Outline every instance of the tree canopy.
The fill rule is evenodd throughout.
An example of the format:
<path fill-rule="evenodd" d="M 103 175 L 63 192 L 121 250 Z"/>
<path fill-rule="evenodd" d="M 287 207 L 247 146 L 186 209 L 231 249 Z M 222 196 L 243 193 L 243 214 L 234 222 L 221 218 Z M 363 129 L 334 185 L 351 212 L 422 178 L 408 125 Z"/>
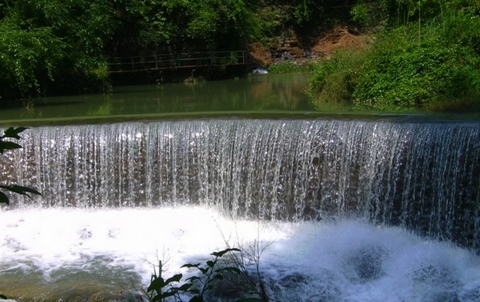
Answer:
<path fill-rule="evenodd" d="M 106 89 L 109 83 L 106 62 L 109 57 L 133 56 L 211 50 L 231 50 L 245 48 L 246 44 L 277 35 L 287 28 L 302 30 L 330 22 L 335 23 L 334 19 L 347 18 L 352 1 L 315 0 L 208 0 L 204 1 L 184 0 L 97 0 L 2 0 L 0 4 L 0 65 L 4 71 L 0 76 L 0 98 L 4 99 Z"/>

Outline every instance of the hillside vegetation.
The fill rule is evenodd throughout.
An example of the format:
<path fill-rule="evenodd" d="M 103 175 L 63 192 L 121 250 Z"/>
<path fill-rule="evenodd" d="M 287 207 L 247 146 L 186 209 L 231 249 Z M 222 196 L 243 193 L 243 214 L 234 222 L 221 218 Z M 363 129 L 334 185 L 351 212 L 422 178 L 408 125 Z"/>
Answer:
<path fill-rule="evenodd" d="M 334 1 L 294 0 L 290 1 L 224 0 L 197 1 L 191 0 L 96 0 L 2 0 L 0 4 L 0 69 L 0 98 L 4 99 L 102 90 L 110 87 L 106 63 L 109 57 L 147 56 L 156 53 L 160 54 L 199 51 L 245 49 L 248 43 L 255 41 L 266 44 L 287 28 L 306 31 L 325 23 L 327 18 L 337 18 L 338 9 L 334 9 L 335 14 L 328 12 L 328 6 L 349 1 Z"/>
<path fill-rule="evenodd" d="M 351 11 L 352 20 L 356 22 L 366 30 L 374 33 L 375 41 L 365 50 L 350 49 L 338 51 L 331 60 L 325 60 L 317 66 L 308 90 L 316 107 L 320 110 L 333 104 L 352 106 L 358 110 L 401 111 L 419 110 L 457 112 L 480 111 L 480 2 L 473 0 L 426 0 L 418 1 L 396 0 L 364 4 L 358 2 Z"/>
<path fill-rule="evenodd" d="M 480 89 L 480 3 L 476 0 L 380 0 L 376 1 L 356 0 L 212 0 L 204 1 L 182 0 L 97 0 L 2 0 L 0 4 L 0 102 L 13 99 L 108 90 L 111 84 L 107 68 L 108 59 L 112 57 L 147 56 L 154 54 L 173 54 L 185 52 L 241 49 L 261 50 L 268 56 L 282 53 L 281 46 L 292 36 L 296 37 L 295 45 L 298 56 L 315 52 L 315 39 L 334 28 L 341 26 L 358 35 L 369 36 L 373 42 L 359 50 L 354 46 L 346 50 L 339 50 L 333 55 L 317 52 L 315 58 L 319 58 L 308 92 L 319 110 L 327 103 L 354 105 L 358 108 L 371 108 L 381 110 L 402 110 L 406 108 L 455 109 L 475 106 Z M 446 106 L 446 99 L 456 101 Z"/>

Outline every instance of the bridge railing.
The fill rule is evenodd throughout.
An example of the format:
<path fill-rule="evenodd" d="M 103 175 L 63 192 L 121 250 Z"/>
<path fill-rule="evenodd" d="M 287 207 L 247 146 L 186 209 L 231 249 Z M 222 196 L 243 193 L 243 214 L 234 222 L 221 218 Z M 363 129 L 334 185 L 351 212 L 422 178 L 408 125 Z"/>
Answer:
<path fill-rule="evenodd" d="M 235 51 L 196 52 L 192 53 L 166 54 L 157 54 L 150 56 L 122 57 L 116 57 L 110 58 L 108 65 L 109 71 L 111 73 L 143 71 L 179 68 L 192 68 L 206 66 L 247 65 L 247 52 L 242 50 L 237 50 Z"/>

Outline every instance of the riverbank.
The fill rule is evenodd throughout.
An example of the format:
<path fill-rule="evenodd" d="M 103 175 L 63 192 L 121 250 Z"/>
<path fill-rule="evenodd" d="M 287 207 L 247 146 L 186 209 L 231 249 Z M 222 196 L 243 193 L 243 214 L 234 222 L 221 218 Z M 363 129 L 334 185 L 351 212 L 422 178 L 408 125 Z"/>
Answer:
<path fill-rule="evenodd" d="M 341 50 L 362 50 L 368 47 L 376 39 L 373 35 L 367 32 L 363 33 L 353 26 L 343 25 L 321 31 L 315 31 L 309 36 L 300 36 L 291 31 L 275 38 L 277 42 L 269 48 L 258 43 L 253 43 L 248 45 L 249 54 L 256 63 L 263 67 L 267 67 L 287 61 L 293 62 L 298 65 L 302 65 L 318 61 L 324 59 L 330 59 L 335 52 Z"/>

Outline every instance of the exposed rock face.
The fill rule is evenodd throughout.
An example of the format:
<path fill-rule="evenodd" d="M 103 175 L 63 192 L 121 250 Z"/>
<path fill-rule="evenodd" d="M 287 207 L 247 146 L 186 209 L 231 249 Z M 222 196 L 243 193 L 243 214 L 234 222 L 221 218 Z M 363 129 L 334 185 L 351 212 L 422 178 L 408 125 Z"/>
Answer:
<path fill-rule="evenodd" d="M 363 49 L 367 47 L 374 38 L 370 36 L 361 34 L 357 29 L 339 26 L 331 30 L 324 32 L 313 37 L 299 37 L 294 32 L 290 33 L 284 37 L 279 37 L 275 46 L 269 49 L 259 43 L 251 43 L 248 47 L 251 56 L 260 66 L 267 66 L 275 62 L 280 61 L 292 60 L 297 61 L 303 61 L 321 58 L 330 58 L 334 51 L 341 49 Z"/>

